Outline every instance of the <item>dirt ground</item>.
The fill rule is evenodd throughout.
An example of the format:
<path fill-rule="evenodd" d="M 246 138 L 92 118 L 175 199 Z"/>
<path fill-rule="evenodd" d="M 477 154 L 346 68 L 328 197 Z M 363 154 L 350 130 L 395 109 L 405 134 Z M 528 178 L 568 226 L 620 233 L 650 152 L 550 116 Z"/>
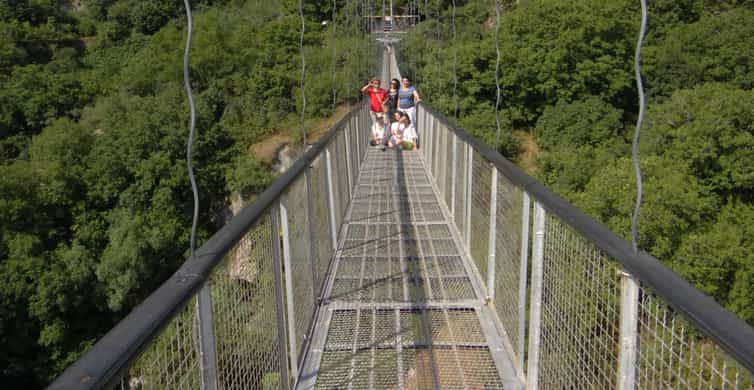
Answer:
<path fill-rule="evenodd" d="M 288 135 L 295 131 L 290 129 L 283 129 L 278 132 L 266 138 L 262 141 L 250 146 L 249 152 L 259 160 L 267 164 L 272 164 L 277 157 L 278 152 L 286 145 L 292 142 L 292 137 Z M 330 128 L 347 114 L 354 106 L 344 104 L 337 107 L 334 115 L 330 117 L 316 120 L 312 128 L 308 130 L 309 143 L 313 143 L 323 136 L 326 132 Z"/>
<path fill-rule="evenodd" d="M 536 164 L 536 159 L 540 151 L 538 146 L 532 135 L 526 131 L 517 130 L 512 134 L 520 141 L 520 150 L 518 158 L 518 166 L 530 175 L 534 175 L 537 169 Z"/>

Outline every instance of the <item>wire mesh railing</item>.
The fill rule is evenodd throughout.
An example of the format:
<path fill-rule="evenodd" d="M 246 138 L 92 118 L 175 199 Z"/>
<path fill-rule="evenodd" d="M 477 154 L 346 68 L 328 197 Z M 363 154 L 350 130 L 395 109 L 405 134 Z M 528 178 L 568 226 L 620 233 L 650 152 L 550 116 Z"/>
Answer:
<path fill-rule="evenodd" d="M 496 314 L 496 324 L 506 339 L 505 344 L 527 388 L 559 389 L 568 388 L 637 388 L 660 389 L 670 388 L 753 389 L 754 330 L 645 252 L 634 253 L 629 244 L 545 188 L 501 156 L 422 103 L 418 109 L 418 132 L 430 178 L 452 216 L 452 222 L 462 238 L 468 256 L 472 259 L 490 305 Z"/>
<path fill-rule="evenodd" d="M 293 385 L 307 348 L 339 233 L 365 152 L 370 120 L 367 105 L 360 105 L 337 124 L 268 189 L 208 241 L 167 281 L 49 386 L 50 389 L 261 389 L 288 388 Z"/>

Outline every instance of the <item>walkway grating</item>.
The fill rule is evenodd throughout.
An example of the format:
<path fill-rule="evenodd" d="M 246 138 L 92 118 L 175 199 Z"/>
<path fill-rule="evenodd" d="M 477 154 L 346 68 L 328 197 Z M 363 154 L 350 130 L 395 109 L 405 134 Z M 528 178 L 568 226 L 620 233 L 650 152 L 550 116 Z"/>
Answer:
<path fill-rule="evenodd" d="M 446 217 L 424 167 L 420 153 L 371 150 L 367 152 L 342 231 L 333 274 L 330 279 L 315 334 L 302 376 L 309 379 L 299 383 L 299 388 L 334 389 L 499 389 L 513 382 L 503 380 L 510 364 L 502 350 L 500 338 L 492 326 L 484 326 L 484 307 L 470 274 L 467 256 L 458 244 L 457 236 Z"/>

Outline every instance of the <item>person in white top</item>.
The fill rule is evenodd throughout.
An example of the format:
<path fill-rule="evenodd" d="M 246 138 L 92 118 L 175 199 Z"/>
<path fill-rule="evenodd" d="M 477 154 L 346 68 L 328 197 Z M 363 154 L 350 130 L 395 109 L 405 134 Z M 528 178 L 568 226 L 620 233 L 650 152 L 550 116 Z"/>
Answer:
<path fill-rule="evenodd" d="M 390 130 L 390 136 L 388 140 L 388 147 L 393 148 L 399 145 L 403 142 L 403 127 L 401 121 L 403 115 L 406 115 L 400 111 L 396 111 L 394 115 L 395 120 L 391 123 Z"/>
<path fill-rule="evenodd" d="M 412 123 L 408 114 L 406 114 L 403 120 L 404 124 L 403 137 L 403 141 L 402 148 L 406 150 L 412 150 L 416 149 L 416 143 L 418 136 L 415 128 L 413 123 Z"/>
<path fill-rule="evenodd" d="M 396 121 L 391 124 L 391 135 L 388 142 L 388 147 L 393 148 L 397 146 L 407 150 L 411 150 L 415 149 L 415 144 L 417 136 L 408 114 L 402 111 L 395 112 Z"/>

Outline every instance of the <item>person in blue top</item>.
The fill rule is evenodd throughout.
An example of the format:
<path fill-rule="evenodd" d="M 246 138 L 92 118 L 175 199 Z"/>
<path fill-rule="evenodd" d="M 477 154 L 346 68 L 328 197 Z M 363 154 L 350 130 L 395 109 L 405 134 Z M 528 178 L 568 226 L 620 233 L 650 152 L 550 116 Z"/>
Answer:
<path fill-rule="evenodd" d="M 407 113 L 412 124 L 416 124 L 416 105 L 421 101 L 421 97 L 413 86 L 411 86 L 409 79 L 405 75 L 402 79 L 402 85 L 398 92 L 399 102 L 398 101 L 399 110 Z"/>

